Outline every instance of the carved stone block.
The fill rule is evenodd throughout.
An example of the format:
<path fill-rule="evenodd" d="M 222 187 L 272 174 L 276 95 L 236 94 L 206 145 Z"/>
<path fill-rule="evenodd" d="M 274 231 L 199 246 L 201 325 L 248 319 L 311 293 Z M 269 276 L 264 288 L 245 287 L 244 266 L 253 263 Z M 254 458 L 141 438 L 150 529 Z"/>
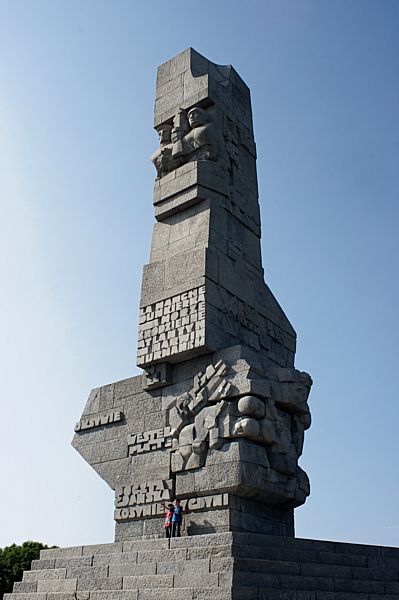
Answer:
<path fill-rule="evenodd" d="M 76 428 L 73 445 L 115 492 L 116 539 L 124 540 L 137 536 L 164 536 L 165 503 L 179 496 L 185 513 L 184 534 L 203 534 L 212 531 L 261 531 L 278 535 L 293 535 L 293 508 L 304 503 L 310 492 L 309 480 L 298 464 L 304 445 L 304 433 L 311 423 L 308 398 L 312 382 L 310 376 L 293 368 L 297 335 L 264 280 L 260 248 L 260 224 L 256 167 L 256 155 L 249 89 L 231 66 L 215 65 L 190 48 L 164 64 L 158 69 L 154 122 L 160 141 L 151 158 L 155 169 L 154 206 L 156 221 L 154 227 L 149 264 L 144 266 L 140 304 L 137 364 L 146 374 L 93 390 Z M 133 589 L 139 575 L 125 576 L 124 566 L 118 572 Z M 168 578 L 167 561 L 163 561 L 159 577 Z"/>
<path fill-rule="evenodd" d="M 156 363 L 158 364 L 147 367 L 146 371 L 144 375 L 145 381 L 143 387 L 145 389 L 153 389 L 166 386 L 171 383 L 171 366 L 167 363 Z"/>

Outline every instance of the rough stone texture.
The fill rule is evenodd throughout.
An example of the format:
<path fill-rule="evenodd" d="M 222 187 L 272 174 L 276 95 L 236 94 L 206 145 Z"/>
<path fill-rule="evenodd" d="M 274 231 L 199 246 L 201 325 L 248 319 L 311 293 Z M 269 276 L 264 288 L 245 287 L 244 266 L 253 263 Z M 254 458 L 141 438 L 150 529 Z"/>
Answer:
<path fill-rule="evenodd" d="M 282 366 L 292 367 L 295 348 L 295 332 L 264 282 L 260 248 L 260 225 L 256 168 L 256 154 L 252 123 L 252 113 L 249 89 L 231 66 L 215 65 L 189 48 L 158 69 L 154 124 L 158 131 L 166 126 L 171 132 L 170 144 L 161 153 L 166 166 L 163 172 L 158 172 L 154 192 L 155 215 L 159 223 L 154 227 L 151 260 L 144 270 L 142 289 L 141 316 L 154 313 L 156 304 L 192 290 L 194 281 L 205 287 L 204 338 L 194 339 L 189 348 L 176 348 L 169 354 L 170 345 L 157 349 L 144 335 L 146 321 L 141 323 L 138 357 L 138 365 L 145 366 L 166 358 L 171 363 L 182 357 L 191 358 L 192 354 L 218 350 L 238 343 L 251 344 L 260 352 Z M 166 73 L 174 71 L 184 69 L 179 75 L 165 82 Z M 201 112 L 195 123 L 191 118 L 193 109 Z M 221 331 L 227 332 L 230 336 L 220 336 Z M 195 139 L 194 152 L 191 142 L 194 135 Z M 161 314 L 154 319 L 163 320 Z M 196 89 L 195 95 L 187 92 Z"/>
<path fill-rule="evenodd" d="M 93 389 L 75 429 L 73 446 L 115 492 L 115 544 L 44 550 L 7 600 L 159 600 L 310 600 L 370 600 L 399 598 L 399 549 L 294 539 L 294 508 L 304 503 L 310 491 L 308 478 L 298 464 L 311 420 L 307 401 L 312 383 L 310 376 L 294 368 L 296 333 L 263 278 L 255 149 L 249 89 L 231 66 L 215 65 L 190 48 L 158 68 L 154 121 L 161 143 L 151 158 L 156 170 L 154 194 L 155 222 L 149 263 L 144 266 L 140 307 L 137 362 L 145 374 Z M 179 496 L 183 509 L 182 537 L 164 540 L 164 504 Z"/>
<path fill-rule="evenodd" d="M 91 573 L 86 565 L 78 566 L 76 556 L 83 553 L 82 547 L 78 548 L 74 556 L 69 549 L 42 550 L 42 561 L 65 560 L 65 568 L 48 568 L 23 573 L 23 581 L 15 584 L 13 593 L 4 595 L 5 600 L 156 600 L 160 597 L 170 600 L 219 600 L 223 599 L 282 600 L 397 600 L 399 596 L 399 549 L 255 534 L 230 532 L 185 537 L 168 540 L 137 540 L 84 548 L 93 566 Z M 75 573 L 73 578 L 67 574 L 71 569 Z M 102 576 L 96 572 L 100 567 Z"/>
<path fill-rule="evenodd" d="M 136 383 L 144 381 L 139 375 L 128 384 L 115 385 L 107 400 L 124 415 L 124 419 L 81 430 L 75 433 L 74 446 L 116 492 L 116 540 L 124 540 L 136 536 L 163 536 L 163 501 L 172 500 L 175 494 L 193 504 L 195 498 L 209 498 L 222 493 L 229 494 L 228 506 L 215 503 L 209 506 L 198 501 L 192 511 L 187 505 L 183 534 L 204 533 L 215 531 L 258 531 L 286 535 L 293 534 L 292 508 L 303 502 L 308 492 L 306 476 L 297 468 L 297 459 L 302 451 L 304 425 L 301 420 L 309 418 L 306 398 L 308 389 L 302 381 L 302 374 L 294 370 L 279 370 L 262 377 L 248 365 L 248 358 L 236 360 L 242 351 L 240 346 L 236 352 L 230 351 L 225 354 L 231 365 L 221 359 L 212 365 L 212 356 L 203 357 L 201 366 L 209 365 L 192 381 L 188 367 L 185 380 L 153 390 L 144 390 Z M 181 407 L 187 400 L 187 410 L 182 419 Z M 90 413 L 92 423 L 99 413 Z M 127 389 L 136 393 L 125 395 Z M 282 384 L 284 378 L 293 380 Z M 183 373 L 181 362 L 178 374 Z M 193 433 L 191 422 L 196 426 Z M 196 442 L 200 446 L 194 451 Z"/>
<path fill-rule="evenodd" d="M 304 503 L 310 492 L 309 480 L 297 463 L 303 451 L 304 433 L 311 423 L 307 400 L 312 383 L 310 376 L 293 368 L 297 334 L 264 281 L 260 245 L 260 228 L 255 147 L 249 89 L 231 66 L 215 65 L 190 48 L 158 68 L 154 124 L 159 134 L 160 145 L 151 158 L 156 170 L 154 194 L 155 222 L 149 263 L 144 266 L 141 293 L 137 363 L 145 371 L 144 375 L 94 389 L 75 428 L 74 447 L 115 492 L 116 540 L 122 541 L 136 537 L 161 537 L 163 533 L 164 503 L 180 497 L 185 515 L 182 533 L 188 535 L 225 531 L 257 531 L 278 535 L 294 535 L 293 509 Z"/>

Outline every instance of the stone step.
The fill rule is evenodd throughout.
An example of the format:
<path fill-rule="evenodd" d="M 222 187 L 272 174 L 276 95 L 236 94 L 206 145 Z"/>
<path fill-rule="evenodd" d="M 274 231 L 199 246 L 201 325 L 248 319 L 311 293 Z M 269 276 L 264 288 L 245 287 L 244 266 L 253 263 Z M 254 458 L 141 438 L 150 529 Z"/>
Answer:
<path fill-rule="evenodd" d="M 159 550 L 91 555 L 76 557 L 54 559 L 55 564 L 49 565 L 47 560 L 35 561 L 34 568 L 24 574 L 24 581 L 28 582 L 46 578 L 103 577 L 115 577 L 131 575 L 152 575 L 176 572 L 181 573 L 194 570 L 205 574 L 210 572 L 231 570 L 276 573 L 309 576 L 330 576 L 334 577 L 381 580 L 388 579 L 397 582 L 399 573 L 399 562 L 392 559 L 377 559 L 355 555 L 345 555 L 331 554 L 323 556 L 307 552 L 300 554 L 296 551 L 285 555 L 288 551 L 278 550 L 274 552 L 267 548 L 266 557 L 263 552 L 253 552 L 253 548 L 240 547 L 233 549 L 230 545 L 206 548 L 188 548 Z"/>
<path fill-rule="evenodd" d="M 399 548 L 395 547 L 379 546 L 371 545 L 308 539 L 279 536 L 273 536 L 262 534 L 245 533 L 237 532 L 233 534 L 233 544 L 245 545 L 255 547 L 283 548 L 288 549 L 344 554 L 357 555 L 361 555 L 388 558 L 395 558 L 399 561 Z"/>
<path fill-rule="evenodd" d="M 5 600 L 148 600 L 162 597 L 162 600 L 200 600 L 228 600 L 232 598 L 246 600 L 301 600 L 384 600 L 399 600 L 399 590 L 397 582 L 334 578 L 330 577 L 309 577 L 290 575 L 265 574 L 242 571 L 242 572 L 219 574 L 214 577 L 204 577 L 168 575 L 153 577 L 140 576 L 115 579 L 84 579 L 64 580 L 65 586 L 59 585 L 64 581 L 55 579 L 39 581 L 37 591 L 16 592 L 4 595 Z"/>
<path fill-rule="evenodd" d="M 185 587 L 188 581 L 193 587 L 210 588 L 236 586 L 243 588 L 298 591 L 303 590 L 310 592 L 337 592 L 374 594 L 397 593 L 399 598 L 399 572 L 355 567 L 345 567 L 338 565 L 322 565 L 284 561 L 237 559 L 227 557 L 196 561 L 185 560 L 181 561 L 168 560 L 164 563 L 114 565 L 115 571 L 108 571 L 108 567 L 72 567 L 78 570 L 73 575 L 65 568 L 30 571 L 25 573 L 23 581 L 15 586 L 15 593 L 66 593 L 138 589 L 155 588 L 176 588 Z"/>
<path fill-rule="evenodd" d="M 129 575 L 151 575 L 194 570 L 203 573 L 233 569 L 257 572 L 282 573 L 309 576 L 329 576 L 379 580 L 388 579 L 396 582 L 399 577 L 399 562 L 392 559 L 381 559 L 379 565 L 367 564 L 368 556 L 360 563 L 352 560 L 359 558 L 358 555 L 346 555 L 342 558 L 338 555 L 330 555 L 327 560 L 319 560 L 317 556 L 307 554 L 303 556 L 293 555 L 276 557 L 269 551 L 267 557 L 251 557 L 245 551 L 239 556 L 227 546 L 218 548 L 194 549 L 158 550 L 149 552 L 102 554 L 84 557 L 55 559 L 54 567 L 38 569 L 40 561 L 35 561 L 34 569 L 24 573 L 23 581 L 27 583 L 41 579 L 58 579 L 80 577 L 113 577 Z M 385 560 L 390 561 L 386 565 Z"/>
<path fill-rule="evenodd" d="M 92 576 L 88 573 L 77 577 L 55 577 L 49 578 L 47 572 L 42 580 L 39 576 L 36 580 L 19 582 L 23 585 L 16 584 L 14 591 L 18 597 L 21 593 L 73 593 L 77 591 L 112 590 L 144 589 L 149 588 L 174 588 L 187 587 L 188 582 L 192 588 L 216 588 L 222 586 L 226 583 L 231 583 L 231 574 L 215 572 L 198 572 L 192 564 L 190 569 L 180 572 L 175 569 L 168 573 L 159 573 L 128 575 L 116 577 L 108 576 Z M 37 575 L 41 571 L 36 571 Z"/>
<path fill-rule="evenodd" d="M 399 600 L 399 549 L 393 548 L 289 538 L 243 533 L 216 533 L 199 536 L 165 539 L 140 539 L 117 543 L 42 550 L 40 560 L 32 562 L 32 570 L 24 573 L 23 581 L 15 584 L 13 593 L 7 600 L 155 600 L 155 594 L 165 600 L 277 600 Z"/>
<path fill-rule="evenodd" d="M 274 589 L 295 591 L 302 590 L 309 592 L 330 592 L 373 594 L 395 593 L 399 595 L 399 584 L 398 580 L 382 580 L 360 579 L 345 577 L 305 575 L 301 574 L 294 575 L 265 573 L 242 571 L 235 571 L 232 580 L 232 585 L 236 586 L 260 589 Z M 332 594 L 331 600 L 336 600 Z"/>
<path fill-rule="evenodd" d="M 188 536 L 169 540 L 164 538 L 146 539 L 134 539 L 129 541 L 104 544 L 58 548 L 53 548 L 41 550 L 40 555 L 40 560 L 52 560 L 56 558 L 73 558 L 90 555 L 116 553 L 128 552 L 142 550 L 155 550 L 172 548 L 199 547 L 216 546 L 230 544 L 233 540 L 233 533 L 228 532 L 217 533 L 193 536 Z"/>
<path fill-rule="evenodd" d="M 237 588 L 232 592 L 231 587 L 220 587 L 216 588 L 202 587 L 193 587 L 188 587 L 163 588 L 157 587 L 135 589 L 135 588 L 120 590 L 94 590 L 86 592 L 67 593 L 61 592 L 37 593 L 16 593 L 4 595 L 4 600 L 161 600 L 256 600 L 257 597 L 252 590 L 245 588 Z"/>
<path fill-rule="evenodd" d="M 25 573 L 22 584 L 14 591 L 27 592 L 32 590 L 31 582 L 41 579 L 116 579 L 120 577 L 150 576 L 198 572 L 205 576 L 209 573 L 234 571 L 276 575 L 282 574 L 305 578 L 310 577 L 322 577 L 364 581 L 368 580 L 398 582 L 399 576 L 399 561 L 394 557 L 399 555 L 399 549 L 312 540 L 307 540 L 248 534 L 234 534 L 229 533 L 158 540 L 134 540 L 122 543 L 44 550 L 41 559 L 32 563 L 33 571 Z"/>
<path fill-rule="evenodd" d="M 399 569 L 399 558 L 394 558 L 388 555 L 358 554 L 352 554 L 348 552 L 329 552 L 313 550 L 307 550 L 291 548 L 273 548 L 266 546 L 250 546 L 234 544 L 232 551 L 232 556 L 243 558 L 276 560 L 296 562 L 324 564 L 338 565 L 356 567 Z"/>
<path fill-rule="evenodd" d="M 104 554 L 134 552 L 147 552 L 172 549 L 176 550 L 182 548 L 213 548 L 233 544 L 234 550 L 239 552 L 242 546 L 250 556 L 268 557 L 268 548 L 280 556 L 307 556 L 308 560 L 314 560 L 326 562 L 332 561 L 334 565 L 339 563 L 340 557 L 361 557 L 359 558 L 348 559 L 350 564 L 361 566 L 365 566 L 364 558 L 368 556 L 367 563 L 377 565 L 385 560 L 387 565 L 392 560 L 399 560 L 399 548 L 384 547 L 304 539 L 273 536 L 268 536 L 261 534 L 235 533 L 228 532 L 168 539 L 139 539 L 130 541 L 77 547 L 48 549 L 41 551 L 40 560 L 46 560 L 50 561 L 63 558 L 74 558 Z M 49 561 L 48 566 L 52 565 Z"/>

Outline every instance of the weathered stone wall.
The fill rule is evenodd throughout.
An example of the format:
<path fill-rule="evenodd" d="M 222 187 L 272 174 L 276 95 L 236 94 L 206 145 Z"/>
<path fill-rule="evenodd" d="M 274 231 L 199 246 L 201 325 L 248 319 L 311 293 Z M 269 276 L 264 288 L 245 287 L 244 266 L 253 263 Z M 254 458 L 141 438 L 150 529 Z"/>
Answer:
<path fill-rule="evenodd" d="M 304 432 L 311 425 L 307 400 L 312 382 L 310 376 L 294 369 L 296 334 L 264 280 L 260 247 L 260 229 L 255 146 L 249 89 L 231 66 L 215 65 L 190 48 L 158 68 L 154 123 L 161 143 L 151 158 L 156 174 L 153 200 L 156 222 L 154 226 L 149 263 L 144 266 L 141 292 L 137 362 L 145 375 L 94 390 L 77 425 L 73 445 L 115 492 L 116 539 L 123 540 L 136 536 L 163 536 L 164 504 L 180 497 L 186 518 L 182 534 L 228 531 L 259 531 L 281 535 L 294 535 L 293 509 L 305 502 L 310 490 L 308 477 L 297 464 L 303 450 Z"/>
<path fill-rule="evenodd" d="M 158 222 L 154 227 L 150 263 L 144 267 L 141 304 L 141 323 L 139 335 L 138 365 L 143 367 L 165 359 L 171 363 L 232 346 L 239 343 L 251 347 L 265 359 L 285 367 L 293 367 L 296 335 L 279 305 L 264 282 L 260 246 L 260 224 L 256 167 L 256 151 L 253 132 L 250 91 L 232 67 L 215 65 L 190 48 L 158 68 L 154 124 L 160 133 L 161 147 L 152 157 L 157 173 L 154 194 L 155 215 Z M 159 317 L 162 331 L 154 324 L 154 336 L 149 335 L 145 313 L 153 314 L 157 303 L 169 304 L 183 295 L 192 293 L 200 288 L 203 298 L 196 310 L 192 302 L 188 317 L 176 327 L 174 322 L 181 319 L 173 312 L 175 319 L 168 320 L 165 314 Z M 199 122 L 189 123 L 192 110 L 200 110 Z M 177 335 L 168 336 L 163 326 L 170 326 Z M 188 337 L 179 345 L 177 338 Z"/>
<path fill-rule="evenodd" d="M 156 600 L 160 597 L 166 600 L 397 600 L 399 596 L 399 549 L 395 548 L 239 533 L 223 533 L 168 540 L 138 540 L 91 546 L 83 546 L 42 551 L 40 560 L 33 561 L 32 570 L 24 573 L 22 582 L 14 584 L 14 593 L 5 595 L 3 600 Z"/>
<path fill-rule="evenodd" d="M 183 534 L 189 534 L 219 531 L 258 531 L 286 535 L 293 534 L 292 508 L 302 503 L 308 493 L 308 480 L 297 466 L 297 457 L 301 450 L 300 442 L 295 440 L 302 415 L 307 413 L 297 393 L 298 386 L 306 396 L 307 388 L 296 383 L 287 383 L 293 390 L 287 390 L 284 400 L 289 406 L 290 431 L 283 415 L 288 413 L 280 409 L 283 400 L 274 393 L 272 380 L 263 378 L 251 369 L 245 359 L 239 359 L 228 368 L 221 360 L 216 370 L 208 355 L 195 360 L 197 372 L 203 372 L 204 381 L 195 383 L 213 404 L 209 406 L 201 400 L 197 414 L 196 436 L 201 438 L 202 447 L 199 453 L 192 452 L 193 439 L 185 440 L 176 407 L 179 401 L 193 394 L 190 402 L 195 403 L 191 373 L 193 365 L 181 363 L 174 371 L 176 383 L 151 390 L 144 390 L 146 376 L 139 376 L 93 390 L 81 418 L 77 424 L 73 445 L 83 457 L 115 491 L 116 539 L 127 539 L 133 536 L 163 536 L 163 503 L 181 497 L 186 516 Z M 219 393 L 227 399 L 219 401 Z M 231 350 L 230 359 L 235 357 Z"/>

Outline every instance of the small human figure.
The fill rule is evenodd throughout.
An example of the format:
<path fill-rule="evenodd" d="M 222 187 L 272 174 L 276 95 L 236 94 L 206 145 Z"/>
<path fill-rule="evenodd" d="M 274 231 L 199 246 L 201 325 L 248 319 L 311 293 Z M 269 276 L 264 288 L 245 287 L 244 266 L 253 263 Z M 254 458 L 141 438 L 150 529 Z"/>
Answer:
<path fill-rule="evenodd" d="M 159 137 L 160 146 L 150 158 L 157 172 L 157 180 L 184 164 L 193 161 L 209 161 L 218 162 L 224 171 L 228 166 L 228 162 L 223 137 L 207 111 L 198 106 L 196 106 L 187 111 L 181 107 L 177 112 L 173 120 L 173 126 L 167 122 L 159 125 L 157 129 Z"/>
<path fill-rule="evenodd" d="M 172 503 L 168 503 L 170 504 L 165 505 L 165 521 L 164 525 L 165 531 L 165 535 L 166 539 L 171 537 L 172 527 L 172 519 L 174 511 L 174 506 Z"/>
<path fill-rule="evenodd" d="M 179 166 L 179 162 L 172 158 L 172 153 L 171 134 L 172 126 L 168 124 L 163 124 L 158 128 L 158 132 L 160 144 L 160 148 L 151 156 L 151 160 L 155 167 L 157 172 L 157 179 Z"/>
<path fill-rule="evenodd" d="M 183 148 L 183 139 L 186 134 L 190 131 L 190 127 L 186 112 L 184 109 L 180 108 L 176 114 L 173 121 L 173 128 L 171 132 L 172 148 L 172 155 L 174 159 L 180 159 L 185 162 L 186 162 L 184 157 L 185 151 Z"/>
<path fill-rule="evenodd" d="M 188 132 L 183 139 L 183 150 L 187 161 L 200 160 L 207 160 L 216 161 L 220 153 L 221 140 L 220 135 L 217 129 L 210 119 L 206 111 L 199 107 L 195 107 L 187 112 L 188 121 L 191 131 Z"/>
<path fill-rule="evenodd" d="M 182 508 L 180 504 L 180 499 L 174 499 L 173 513 L 171 521 L 171 537 L 180 537 L 181 533 L 182 512 Z"/>

